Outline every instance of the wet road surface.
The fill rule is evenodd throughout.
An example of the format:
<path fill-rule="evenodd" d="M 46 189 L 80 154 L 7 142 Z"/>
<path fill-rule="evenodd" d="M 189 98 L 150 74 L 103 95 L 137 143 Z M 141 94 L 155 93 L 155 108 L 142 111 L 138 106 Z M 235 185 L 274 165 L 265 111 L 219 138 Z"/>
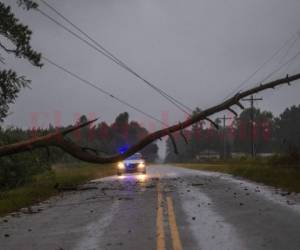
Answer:
<path fill-rule="evenodd" d="M 93 181 L 86 185 L 94 188 L 86 191 L 67 192 L 32 208 L 32 213 L 19 212 L 0 219 L 0 250 L 34 249 L 53 250 L 73 250 L 104 249 L 110 250 L 125 249 L 166 250 L 197 249 L 210 250 L 241 249 L 300 250 L 300 209 L 299 195 L 290 194 L 222 174 L 197 171 L 162 165 L 149 167 L 147 175 L 126 176 L 122 177 L 113 176 Z"/>

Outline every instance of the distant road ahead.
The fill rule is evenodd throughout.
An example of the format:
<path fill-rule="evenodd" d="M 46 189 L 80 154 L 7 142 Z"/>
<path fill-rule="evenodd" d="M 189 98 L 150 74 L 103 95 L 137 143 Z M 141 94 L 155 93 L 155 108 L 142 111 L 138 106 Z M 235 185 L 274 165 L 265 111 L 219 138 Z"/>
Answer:
<path fill-rule="evenodd" d="M 132 250 L 160 250 L 169 249 L 179 250 L 183 249 L 200 250 L 241 250 L 245 249 L 294 250 L 300 250 L 300 213 L 299 196 L 288 194 L 245 181 L 233 178 L 227 175 L 196 171 L 163 165 L 149 167 L 147 176 L 110 177 L 101 179 L 87 185 L 95 188 L 85 191 L 69 192 L 59 197 L 56 197 L 32 209 L 38 213 L 27 214 L 21 213 L 0 219 L 0 250 L 36 249 L 41 250 L 75 250 L 100 249 L 115 250 L 119 249 Z"/>

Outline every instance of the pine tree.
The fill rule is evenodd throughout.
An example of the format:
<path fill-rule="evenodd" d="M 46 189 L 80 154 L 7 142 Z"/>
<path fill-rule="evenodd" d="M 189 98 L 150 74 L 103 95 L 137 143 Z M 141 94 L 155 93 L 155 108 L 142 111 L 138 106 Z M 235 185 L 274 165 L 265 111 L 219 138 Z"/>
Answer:
<path fill-rule="evenodd" d="M 16 57 L 26 59 L 33 65 L 37 67 L 42 67 L 41 58 L 41 54 L 32 49 L 30 42 L 31 40 L 32 31 L 18 20 L 12 12 L 10 6 L 6 6 L 4 3 L 0 2 L 0 67 L 0 91 L 0 123 L 7 116 L 9 109 L 9 105 L 15 102 L 15 100 L 22 89 L 29 86 L 30 82 L 25 76 L 19 76 L 13 69 L 4 69 L 5 60 L 1 53 L 12 54 Z M 35 2 L 28 0 L 18 0 L 19 6 L 27 10 L 39 7 Z"/>

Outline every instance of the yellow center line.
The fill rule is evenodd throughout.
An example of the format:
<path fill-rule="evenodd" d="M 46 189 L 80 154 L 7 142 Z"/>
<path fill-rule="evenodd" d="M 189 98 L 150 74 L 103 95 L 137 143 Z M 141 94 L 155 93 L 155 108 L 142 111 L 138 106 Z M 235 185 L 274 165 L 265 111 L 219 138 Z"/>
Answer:
<path fill-rule="evenodd" d="M 182 250 L 182 246 L 180 238 L 176 221 L 176 215 L 175 217 L 173 202 L 171 197 L 167 197 L 167 203 L 168 213 L 169 225 L 171 233 L 172 242 L 173 248 L 173 250 Z"/>
<path fill-rule="evenodd" d="M 156 222 L 157 238 L 157 250 L 165 250 L 165 236 L 164 232 L 163 213 L 163 197 L 161 191 L 160 183 L 158 183 L 157 186 L 157 218 Z"/>

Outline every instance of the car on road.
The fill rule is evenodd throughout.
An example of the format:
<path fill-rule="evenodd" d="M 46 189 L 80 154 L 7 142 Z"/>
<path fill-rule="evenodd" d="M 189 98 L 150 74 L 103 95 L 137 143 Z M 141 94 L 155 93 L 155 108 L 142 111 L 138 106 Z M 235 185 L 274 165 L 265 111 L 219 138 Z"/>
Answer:
<path fill-rule="evenodd" d="M 135 154 L 131 156 L 123 161 L 118 163 L 117 166 L 117 175 L 121 176 L 120 175 L 128 173 L 137 173 L 146 174 L 146 168 L 145 161 L 142 156 L 141 153 L 135 153 Z"/>

